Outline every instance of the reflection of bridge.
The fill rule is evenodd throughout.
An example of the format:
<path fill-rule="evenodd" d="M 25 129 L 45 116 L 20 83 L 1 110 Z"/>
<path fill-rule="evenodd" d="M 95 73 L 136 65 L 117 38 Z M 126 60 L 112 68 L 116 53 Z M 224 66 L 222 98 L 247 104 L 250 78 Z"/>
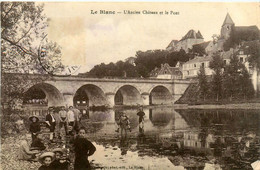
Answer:
<path fill-rule="evenodd" d="M 46 98 L 48 102 L 48 106 L 73 105 L 77 104 L 80 105 L 98 106 L 103 105 L 108 105 L 111 107 L 118 104 L 123 105 L 134 105 L 141 104 L 139 105 L 162 104 L 171 104 L 178 100 L 184 92 L 189 85 L 190 82 L 186 80 L 172 80 L 150 79 L 107 79 L 89 78 L 85 78 L 74 76 L 69 77 L 52 77 L 46 78 L 43 82 L 34 84 L 28 88 L 28 92 L 32 90 L 34 94 L 36 90 L 44 92 Z M 41 75 L 30 75 L 28 76 L 34 78 Z M 29 92 L 27 96 L 31 94 Z"/>

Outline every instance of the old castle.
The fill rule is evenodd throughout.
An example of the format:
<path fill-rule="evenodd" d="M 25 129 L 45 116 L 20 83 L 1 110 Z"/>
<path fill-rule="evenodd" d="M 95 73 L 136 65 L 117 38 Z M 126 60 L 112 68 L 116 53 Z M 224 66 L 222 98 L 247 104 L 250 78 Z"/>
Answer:
<path fill-rule="evenodd" d="M 193 59 L 192 59 L 184 63 L 177 63 L 180 64 L 172 68 L 167 64 L 162 65 L 161 68 L 152 71 L 152 77 L 171 79 L 177 79 L 181 77 L 183 79 L 196 78 L 200 68 L 202 65 L 205 69 L 205 73 L 209 76 L 213 74 L 213 70 L 209 69 L 209 64 L 212 59 L 212 55 L 217 52 L 219 52 L 225 64 L 229 64 L 231 56 L 236 52 L 239 59 L 245 65 L 249 72 L 255 89 L 260 88 L 259 82 L 260 82 L 258 74 L 256 70 L 249 64 L 248 59 L 249 55 L 245 53 L 245 50 L 250 44 L 259 43 L 260 39 L 260 31 L 256 25 L 250 26 L 236 26 L 228 12 L 221 27 L 220 35 L 216 37 L 211 41 L 204 42 L 204 39 L 200 31 L 197 32 L 193 30 L 188 31 L 188 33 L 180 40 L 172 40 L 168 46 L 167 46 L 166 50 L 170 51 L 174 51 L 185 50 L 185 52 L 190 52 L 194 47 L 198 47 L 202 48 L 205 52 L 204 56 L 198 55 Z M 229 41 L 233 33 L 233 41 L 239 40 L 239 45 L 234 49 L 232 48 L 224 50 L 225 42 Z M 179 71 L 175 70 L 179 69 Z"/>

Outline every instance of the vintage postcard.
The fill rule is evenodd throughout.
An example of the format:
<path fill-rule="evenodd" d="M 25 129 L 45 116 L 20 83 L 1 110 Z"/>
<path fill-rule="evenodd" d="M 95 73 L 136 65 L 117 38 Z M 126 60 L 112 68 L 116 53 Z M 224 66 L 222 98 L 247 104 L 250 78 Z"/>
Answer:
<path fill-rule="evenodd" d="M 6 1 L 1 3 L 1 169 L 6 170 L 48 169 L 77 170 L 87 169 L 170 170 L 198 170 L 260 169 L 260 138 L 259 134 L 260 116 L 260 4 L 256 2 L 108 2 L 10 2 Z"/>

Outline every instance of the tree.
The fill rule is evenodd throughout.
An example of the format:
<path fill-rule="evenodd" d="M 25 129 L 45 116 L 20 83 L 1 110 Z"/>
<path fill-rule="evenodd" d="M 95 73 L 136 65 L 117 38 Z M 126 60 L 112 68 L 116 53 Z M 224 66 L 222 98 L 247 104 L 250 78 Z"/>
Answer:
<path fill-rule="evenodd" d="M 209 87 L 207 80 L 207 77 L 205 73 L 205 69 L 202 65 L 200 68 L 200 70 L 198 74 L 199 86 L 199 90 L 200 94 L 203 98 L 204 102 L 205 100 L 205 99 L 208 93 Z"/>
<path fill-rule="evenodd" d="M 224 67 L 224 62 L 223 60 L 218 53 L 217 53 L 213 55 L 213 59 L 210 62 L 209 67 L 214 71 L 212 80 L 211 84 L 212 92 L 216 97 L 217 102 L 218 101 L 222 94 L 222 70 Z"/>
<path fill-rule="evenodd" d="M 252 82 L 250 78 L 249 72 L 247 70 L 244 65 L 242 65 L 242 69 L 240 73 L 239 79 L 240 89 L 240 93 L 243 95 L 244 99 L 252 97 L 254 94 L 254 90 Z"/>
<path fill-rule="evenodd" d="M 191 50 L 194 55 L 198 56 L 202 56 L 206 54 L 205 48 L 204 48 L 199 44 L 195 44 L 194 46 L 193 44 L 192 50 Z"/>
<path fill-rule="evenodd" d="M 253 87 L 251 82 L 249 73 L 248 72 L 243 63 L 240 62 L 236 54 L 232 54 L 234 55 L 230 58 L 230 64 L 226 66 L 223 75 L 223 91 L 229 98 L 231 102 L 234 96 L 235 97 L 240 98 L 242 95 L 245 99 L 247 97 L 251 97 L 253 93 Z"/>
<path fill-rule="evenodd" d="M 61 60 L 61 51 L 59 46 L 55 43 L 49 41 L 46 34 L 47 22 L 46 18 L 43 13 L 43 5 L 37 5 L 33 2 L 1 2 L 1 48 L 2 72 L 13 72 L 28 73 L 33 72 L 44 73 L 46 71 L 51 74 L 53 70 L 62 68 Z M 43 57 L 44 52 L 46 59 L 42 61 L 46 63 L 40 63 L 39 58 Z M 53 69 L 47 70 L 39 64 L 44 64 Z"/>
<path fill-rule="evenodd" d="M 34 84 L 34 82 L 40 83 L 47 78 L 43 77 L 34 81 L 28 81 L 26 77 L 7 73 L 35 73 L 46 74 L 48 73 L 52 75 L 53 71 L 57 69 L 61 69 L 63 66 L 61 63 L 61 51 L 59 46 L 55 43 L 49 41 L 46 34 L 47 20 L 43 13 L 43 5 L 37 5 L 33 2 L 1 2 L 1 49 L 2 75 L 1 74 L 2 81 L 2 86 L 1 91 L 3 95 L 1 102 L 9 105 L 8 107 L 12 109 L 13 107 L 12 102 L 17 101 L 21 101 L 26 88 Z M 47 69 L 40 65 L 46 65 L 52 69 L 45 70 Z M 42 57 L 46 58 L 43 60 L 38 60 Z"/>
<path fill-rule="evenodd" d="M 258 95 L 259 91 L 257 83 L 259 79 L 260 63 L 260 41 L 258 40 L 259 41 L 254 41 L 254 43 L 251 43 L 249 47 L 248 47 L 246 52 L 249 56 L 249 59 L 248 60 L 251 66 L 253 66 L 254 72 L 255 72 L 255 76 L 254 78 L 256 79 L 255 83 L 256 81 L 255 89 L 256 93 L 254 94 Z"/>

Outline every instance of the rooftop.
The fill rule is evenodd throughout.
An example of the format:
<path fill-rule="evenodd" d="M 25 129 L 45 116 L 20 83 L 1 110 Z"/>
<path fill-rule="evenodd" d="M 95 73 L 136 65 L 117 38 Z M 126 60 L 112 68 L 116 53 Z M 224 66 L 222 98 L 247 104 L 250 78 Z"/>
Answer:
<path fill-rule="evenodd" d="M 196 31 L 192 29 L 193 30 L 189 30 L 188 32 L 180 41 L 188 39 L 203 39 L 203 37 L 201 33 L 200 32 L 199 30 L 196 34 Z"/>

